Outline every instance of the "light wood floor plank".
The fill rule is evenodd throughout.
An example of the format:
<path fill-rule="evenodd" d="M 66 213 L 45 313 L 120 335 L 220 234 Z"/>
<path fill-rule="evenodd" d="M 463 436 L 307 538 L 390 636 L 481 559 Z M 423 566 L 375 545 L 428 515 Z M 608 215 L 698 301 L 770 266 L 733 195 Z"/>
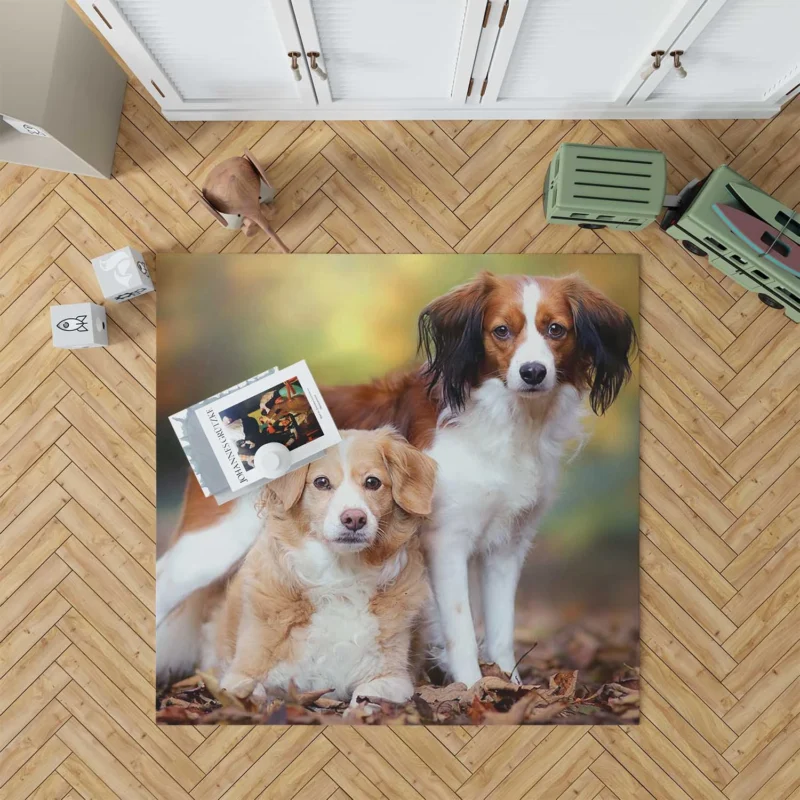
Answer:
<path fill-rule="evenodd" d="M 99 800 L 115 800 L 118 796 L 89 769 L 73 752 L 58 768 L 58 774 L 64 778 L 73 789 L 67 800 L 79 797 L 84 799 L 95 798 Z"/>
<path fill-rule="evenodd" d="M 153 551 L 153 531 L 143 532 L 76 464 L 72 463 L 58 476 L 57 481 L 69 494 L 73 499 L 68 505 L 75 503 L 123 547 L 141 565 L 152 575 L 155 571 L 155 555 Z"/>
<path fill-rule="evenodd" d="M 469 156 L 433 121 L 417 120 L 419 121 L 404 120 L 399 123 L 443 166 L 452 174 L 456 173 L 460 167 L 469 160 Z M 459 181 L 464 185 L 463 181 Z"/>
<path fill-rule="evenodd" d="M 642 500 L 640 504 L 640 529 L 668 558 L 669 562 L 678 568 L 720 608 L 736 594 L 736 588 L 732 585 L 671 525 L 646 501 Z"/>
<path fill-rule="evenodd" d="M 192 791 L 193 800 L 217 800 L 234 785 L 254 764 L 258 762 L 286 731 L 286 727 L 278 726 L 251 729 L 244 738 L 234 744 L 230 750 L 226 744 L 223 751 L 216 747 L 206 753 L 214 752 L 218 762 L 207 768 L 205 777 Z M 225 735 L 223 741 L 229 741 L 230 737 Z M 225 755 L 219 761 L 219 754 Z M 208 737 L 207 744 L 213 737 Z"/>
<path fill-rule="evenodd" d="M 73 572 L 69 572 L 58 585 L 58 593 L 84 617 L 109 641 L 119 650 L 124 653 L 136 670 L 148 680 L 152 681 L 155 673 L 155 656 L 151 647 L 147 644 L 111 609 L 107 603 Z"/>
<path fill-rule="evenodd" d="M 83 763 L 91 763 L 92 769 L 88 774 L 78 775 L 73 778 L 79 786 L 82 785 L 90 789 L 101 788 L 93 778 L 105 785 L 115 794 L 111 796 L 130 798 L 134 800 L 156 800 L 154 796 L 108 751 L 104 745 L 73 716 L 59 731 L 58 738 L 67 745 L 73 754 Z"/>
<path fill-rule="evenodd" d="M 0 750 L 0 787 L 4 784 L 35 755 L 36 751 L 46 746 L 50 740 L 58 730 L 69 718 L 69 714 L 57 701 L 53 700 L 34 717 L 7 746 Z M 7 785 L 5 791 L 10 792 L 11 788 Z"/>
<path fill-rule="evenodd" d="M 667 741 L 676 747 L 719 789 L 726 787 L 737 774 L 736 769 L 711 746 L 708 741 L 701 736 L 689 722 L 685 719 L 657 692 L 653 686 L 644 681 L 644 693 L 646 697 L 647 720 L 665 736 Z M 638 742 L 637 731 L 632 727 L 628 734 Z M 641 726 L 644 731 L 650 726 Z"/>
<path fill-rule="evenodd" d="M 414 248 L 419 248 L 423 252 L 449 252 L 451 249 L 447 242 L 412 209 L 403 200 L 364 160 L 343 141 L 336 138 L 323 151 L 323 155 L 341 175 L 347 180 L 393 225 L 402 232 L 411 246 L 406 252 L 414 252 Z M 352 218 L 359 224 L 359 218 L 355 213 Z"/>
<path fill-rule="evenodd" d="M 126 91 L 123 106 L 123 114 L 168 158 L 186 175 L 197 166 L 202 159 L 199 153 L 156 111 L 130 83 Z"/>
<path fill-rule="evenodd" d="M 363 160 L 445 241 L 452 247 L 466 234 L 467 228 L 438 197 L 362 123 L 337 123 L 328 123 L 340 138 L 358 153 Z"/>
<path fill-rule="evenodd" d="M 155 725 L 116 692 L 106 678 L 73 645 L 60 660 L 62 666 L 74 679 L 59 695 L 59 702 L 113 753 L 116 758 L 143 779 L 144 784 L 158 797 L 187 799 L 189 795 L 184 791 L 195 784 L 200 771 Z M 121 714 L 124 718 L 124 727 L 117 722 Z M 90 693 L 81 688 L 79 684 L 86 686 Z"/>

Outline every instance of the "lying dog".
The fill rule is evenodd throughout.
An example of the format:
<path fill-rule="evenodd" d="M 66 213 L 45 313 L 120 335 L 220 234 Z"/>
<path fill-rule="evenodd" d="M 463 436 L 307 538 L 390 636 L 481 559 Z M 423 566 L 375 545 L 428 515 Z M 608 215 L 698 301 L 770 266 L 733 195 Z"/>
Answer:
<path fill-rule="evenodd" d="M 268 484 L 263 491 L 264 529 L 226 587 L 220 584 L 205 593 L 196 593 L 193 603 L 203 598 L 204 609 L 179 609 L 170 619 L 169 628 L 183 627 L 178 639 L 190 638 L 185 625 L 203 619 L 201 652 L 196 656 L 202 669 L 222 675 L 222 687 L 238 697 L 262 702 L 270 691 L 286 691 L 293 680 L 300 691 L 331 689 L 337 698 L 378 697 L 401 703 L 414 693 L 409 664 L 412 631 L 430 595 L 417 533 L 425 516 L 430 513 L 436 473 L 435 463 L 389 428 L 372 431 L 344 431 L 342 442 L 316 461 Z M 172 649 L 159 632 L 165 652 L 159 652 L 159 670 L 170 670 L 164 658 Z"/>

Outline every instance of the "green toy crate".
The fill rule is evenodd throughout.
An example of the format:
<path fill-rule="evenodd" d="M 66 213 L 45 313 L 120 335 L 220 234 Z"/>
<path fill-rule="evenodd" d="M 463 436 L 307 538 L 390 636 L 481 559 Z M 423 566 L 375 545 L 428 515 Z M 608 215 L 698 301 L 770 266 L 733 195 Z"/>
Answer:
<path fill-rule="evenodd" d="M 783 308 L 787 316 L 795 322 L 800 322 L 800 277 L 762 258 L 731 230 L 712 208 L 715 203 L 726 204 L 744 211 L 749 211 L 728 188 L 729 183 L 741 184 L 760 190 L 728 166 L 721 166 L 710 173 L 708 177 L 688 191 L 682 193 L 680 206 L 667 212 L 661 222 L 661 227 L 667 234 L 681 242 L 686 249 L 698 256 L 708 256 L 709 262 L 748 290 L 756 292 L 764 303 L 775 308 Z"/>
<path fill-rule="evenodd" d="M 544 203 L 547 221 L 551 223 L 574 224 L 586 228 L 599 228 L 606 227 L 625 230 L 640 230 L 655 221 L 662 208 L 666 189 L 666 160 L 664 154 L 658 151 L 575 144 L 561 144 L 548 169 L 544 187 Z"/>

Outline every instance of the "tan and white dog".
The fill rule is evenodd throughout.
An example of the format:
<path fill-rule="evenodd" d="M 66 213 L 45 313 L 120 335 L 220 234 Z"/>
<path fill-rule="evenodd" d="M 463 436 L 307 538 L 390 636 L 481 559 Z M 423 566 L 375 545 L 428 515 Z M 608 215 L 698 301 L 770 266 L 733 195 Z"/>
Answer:
<path fill-rule="evenodd" d="M 201 669 L 222 675 L 222 686 L 236 696 L 261 702 L 272 691 L 286 691 L 292 680 L 301 692 L 329 689 L 342 701 L 364 696 L 403 702 L 414 692 L 409 662 L 412 633 L 430 596 L 418 533 L 424 517 L 430 513 L 436 474 L 435 463 L 390 428 L 373 431 L 344 431 L 342 441 L 318 460 L 268 484 L 262 492 L 263 530 L 230 580 L 196 593 L 159 628 L 158 657 L 162 676 L 194 660 Z M 194 639 L 198 643 L 192 656 L 179 648 Z"/>

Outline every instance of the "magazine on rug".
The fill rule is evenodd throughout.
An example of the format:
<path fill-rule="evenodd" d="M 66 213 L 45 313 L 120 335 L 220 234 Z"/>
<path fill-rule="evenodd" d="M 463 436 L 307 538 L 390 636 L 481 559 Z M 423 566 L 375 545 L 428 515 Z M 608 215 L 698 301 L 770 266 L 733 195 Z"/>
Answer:
<path fill-rule="evenodd" d="M 282 471 L 288 471 L 308 462 L 340 441 L 341 437 L 305 360 L 280 370 L 275 368 L 171 416 L 170 421 L 206 494 L 215 496 L 219 502 L 224 502 L 275 477 L 264 466 L 258 454 L 261 447 L 279 445 L 288 451 L 289 457 Z M 225 487 L 220 485 L 220 474 L 225 478 Z M 207 458 L 210 452 L 213 462 Z"/>

